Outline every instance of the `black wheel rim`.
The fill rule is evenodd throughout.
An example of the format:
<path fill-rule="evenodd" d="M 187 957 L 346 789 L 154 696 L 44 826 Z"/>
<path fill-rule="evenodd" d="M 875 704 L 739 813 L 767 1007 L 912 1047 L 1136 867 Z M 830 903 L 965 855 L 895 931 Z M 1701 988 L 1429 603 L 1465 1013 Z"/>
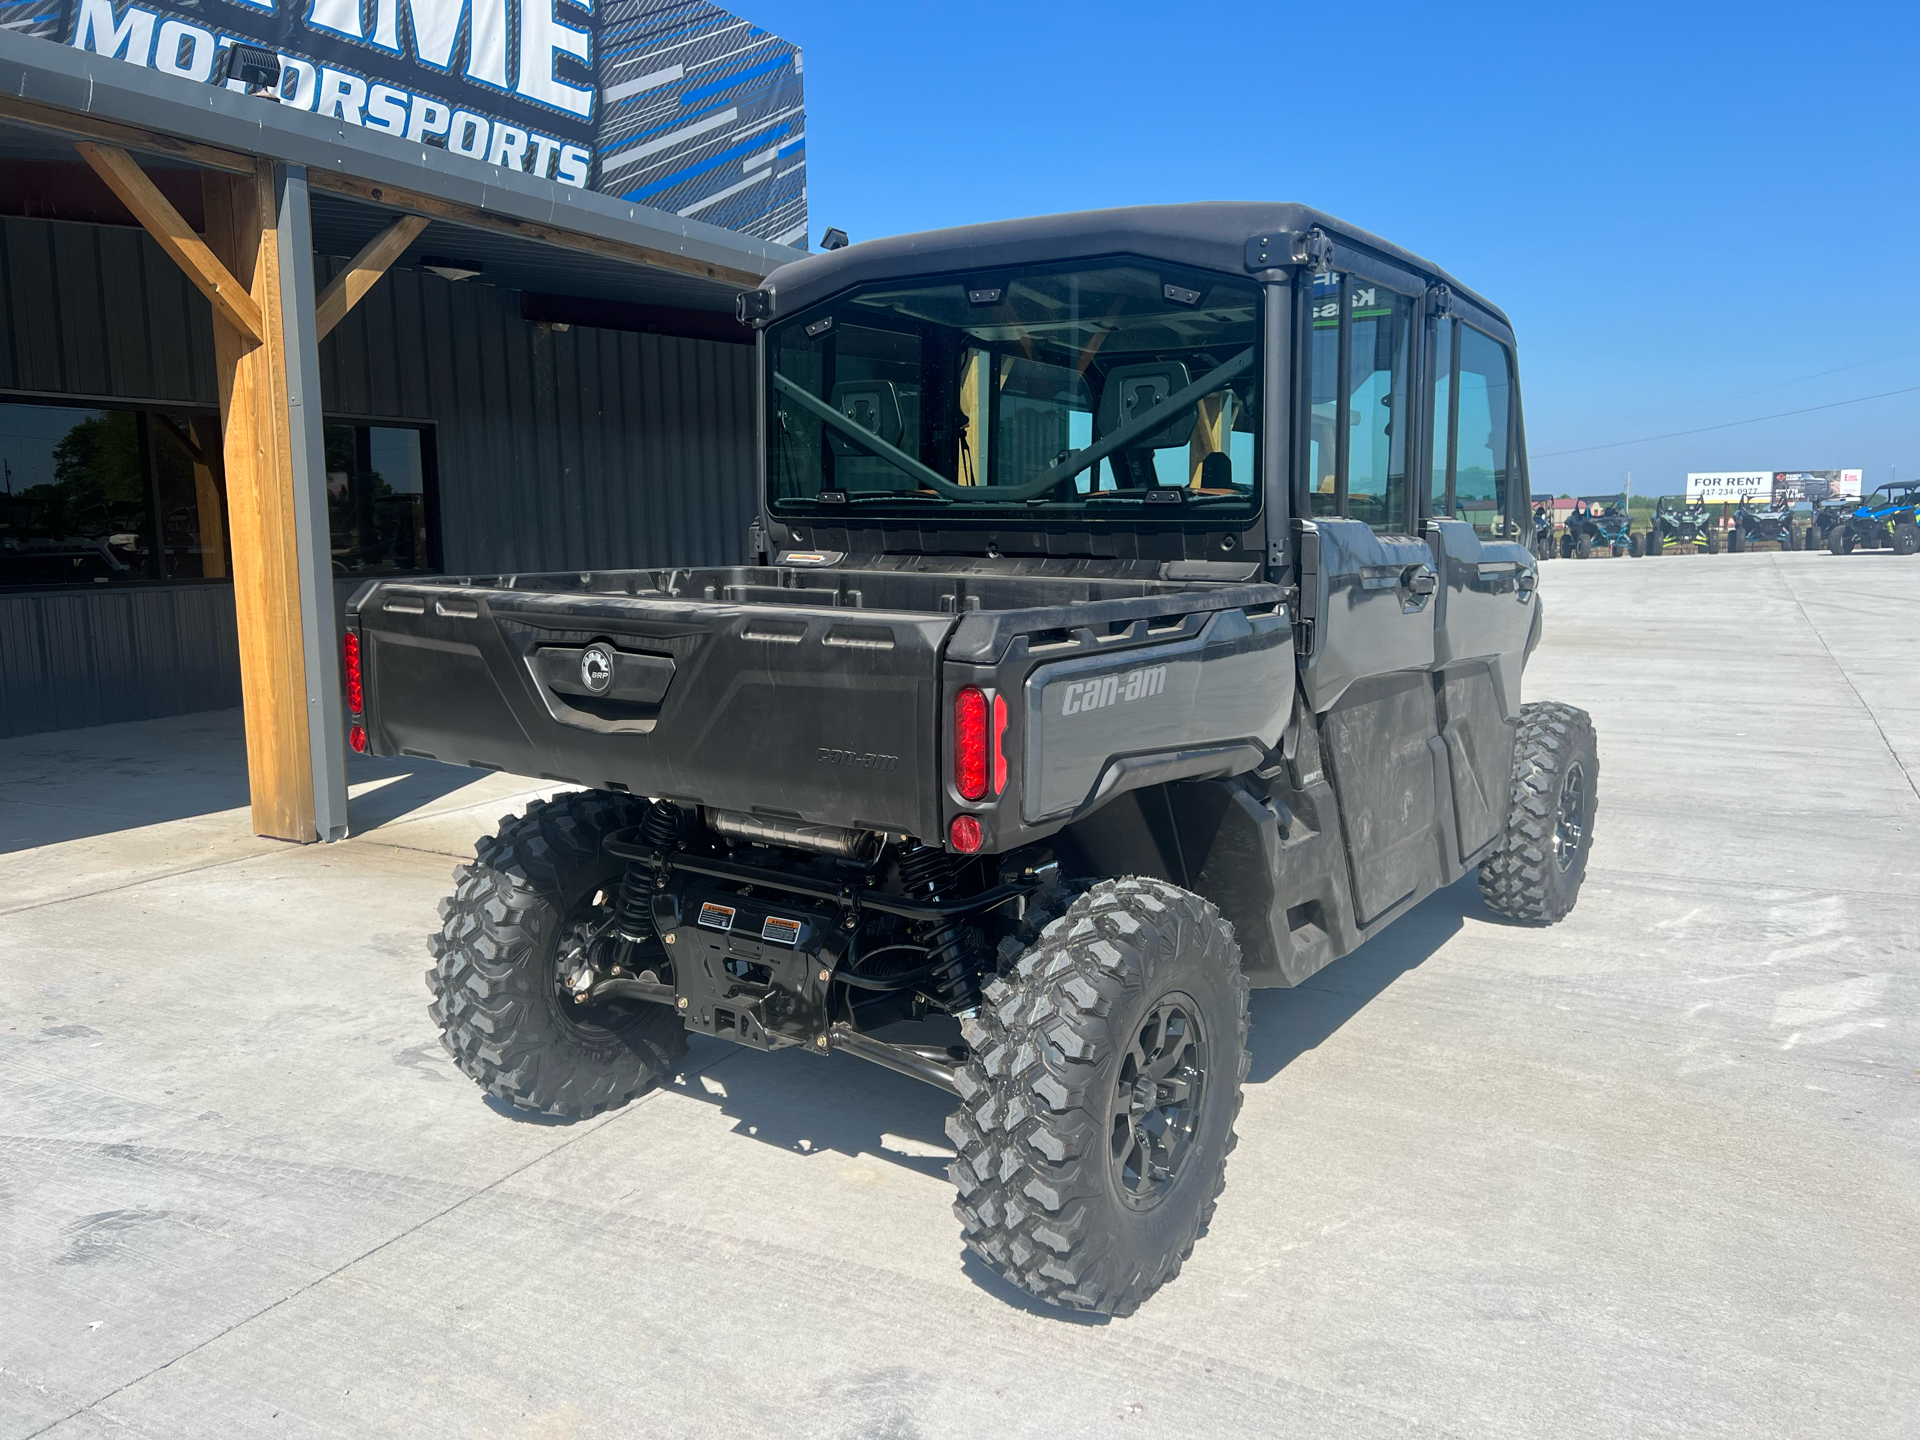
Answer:
<path fill-rule="evenodd" d="M 1127 1204 L 1138 1209 L 1153 1209 L 1177 1182 L 1193 1148 L 1207 1073 L 1207 1046 L 1196 1003 L 1183 994 L 1171 994 L 1157 1001 L 1137 1028 L 1117 1073 L 1111 1108 L 1111 1160 L 1115 1186 Z"/>
<path fill-rule="evenodd" d="M 1554 834 L 1553 845 L 1557 865 L 1561 872 L 1569 871 L 1586 840 L 1588 797 L 1583 765 L 1576 762 L 1568 768 L 1562 783 Z"/>

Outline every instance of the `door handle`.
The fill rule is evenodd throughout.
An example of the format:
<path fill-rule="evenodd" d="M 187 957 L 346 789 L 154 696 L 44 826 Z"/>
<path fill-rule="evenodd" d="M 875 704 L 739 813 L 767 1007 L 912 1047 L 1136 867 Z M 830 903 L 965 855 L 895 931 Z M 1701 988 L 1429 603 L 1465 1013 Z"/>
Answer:
<path fill-rule="evenodd" d="M 1408 567 L 1403 576 L 1403 583 L 1410 593 L 1416 596 L 1431 596 L 1437 589 L 1437 573 L 1423 563 Z"/>

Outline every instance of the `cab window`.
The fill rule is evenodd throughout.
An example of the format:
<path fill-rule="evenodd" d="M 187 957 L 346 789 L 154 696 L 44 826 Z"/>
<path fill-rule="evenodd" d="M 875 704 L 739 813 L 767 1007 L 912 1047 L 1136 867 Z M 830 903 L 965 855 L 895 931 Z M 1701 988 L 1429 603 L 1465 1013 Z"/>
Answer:
<path fill-rule="evenodd" d="M 1457 321 L 1441 320 L 1436 332 L 1432 504 L 1433 514 L 1467 521 L 1485 538 L 1504 538 L 1518 533 L 1518 519 L 1508 515 L 1513 409 L 1512 362 L 1504 345 L 1471 326 Z"/>
<path fill-rule="evenodd" d="M 1360 519 L 1383 533 L 1405 533 L 1408 528 L 1409 353 L 1414 311 L 1413 298 L 1357 276 L 1316 276 L 1310 296 L 1309 414 L 1306 467 L 1309 514 Z"/>

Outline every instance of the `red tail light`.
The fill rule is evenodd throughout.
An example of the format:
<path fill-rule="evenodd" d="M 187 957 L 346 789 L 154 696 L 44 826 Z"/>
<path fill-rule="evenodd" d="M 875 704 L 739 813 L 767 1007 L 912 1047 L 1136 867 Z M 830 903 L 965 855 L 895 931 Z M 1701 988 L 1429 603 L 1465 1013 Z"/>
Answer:
<path fill-rule="evenodd" d="M 985 695 L 979 688 L 969 686 L 960 690 L 955 699 L 954 726 L 954 784 L 960 795 L 969 801 L 982 799 L 987 794 L 989 771 L 988 705 Z"/>
<path fill-rule="evenodd" d="M 950 841 L 953 849 L 959 853 L 970 854 L 977 853 L 982 844 L 983 830 L 979 821 L 975 816 L 963 814 L 955 818 L 950 827 Z"/>
<path fill-rule="evenodd" d="M 360 643 L 356 633 L 348 630 L 343 641 L 346 694 L 350 712 L 357 717 L 364 711 L 364 697 Z"/>

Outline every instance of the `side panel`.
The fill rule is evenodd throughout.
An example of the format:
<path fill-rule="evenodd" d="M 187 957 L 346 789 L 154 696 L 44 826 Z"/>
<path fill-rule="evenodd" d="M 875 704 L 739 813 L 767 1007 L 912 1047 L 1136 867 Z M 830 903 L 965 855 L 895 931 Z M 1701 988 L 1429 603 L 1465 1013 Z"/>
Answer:
<path fill-rule="evenodd" d="M 1312 573 L 1303 575 L 1303 611 L 1312 618 L 1312 651 L 1299 668 L 1312 710 L 1324 714 L 1354 682 L 1366 676 L 1431 668 L 1434 663 L 1435 628 L 1429 595 L 1416 588 L 1434 577 L 1430 547 L 1410 537 L 1377 534 L 1363 521 L 1324 517 L 1312 523 L 1316 554 Z M 1304 591 L 1314 590 L 1310 602 Z"/>
<path fill-rule="evenodd" d="M 1483 541 L 1469 523 L 1450 519 L 1428 520 L 1427 534 L 1439 583 L 1436 601 L 1434 654 L 1436 663 L 1444 669 L 1465 661 L 1486 661 L 1506 718 L 1517 717 L 1525 649 L 1537 605 L 1538 560 L 1518 541 Z"/>
<path fill-rule="evenodd" d="M 1451 777 L 1459 858 L 1463 863 L 1495 838 L 1504 820 L 1517 726 L 1506 716 L 1490 667 L 1484 662 L 1467 662 L 1445 673 L 1442 691 L 1443 731 Z"/>
<path fill-rule="evenodd" d="M 1024 683 L 1025 746 L 1021 790 L 1021 819 L 1031 825 L 1070 815 L 1113 790 L 1127 760 L 1251 740 L 1262 750 L 1278 746 L 1293 699 L 1292 631 L 1284 611 L 1253 616 L 1233 608 L 1212 614 L 1187 637 L 1167 644 L 1106 655 L 1095 653 L 1037 666 Z"/>
<path fill-rule="evenodd" d="M 1433 679 L 1425 672 L 1406 671 L 1355 681 L 1321 722 L 1328 768 L 1334 785 L 1353 878 L 1355 905 L 1360 922 L 1366 924 L 1418 890 L 1435 888 L 1442 880 L 1434 841 L 1439 812 L 1440 743 Z"/>

